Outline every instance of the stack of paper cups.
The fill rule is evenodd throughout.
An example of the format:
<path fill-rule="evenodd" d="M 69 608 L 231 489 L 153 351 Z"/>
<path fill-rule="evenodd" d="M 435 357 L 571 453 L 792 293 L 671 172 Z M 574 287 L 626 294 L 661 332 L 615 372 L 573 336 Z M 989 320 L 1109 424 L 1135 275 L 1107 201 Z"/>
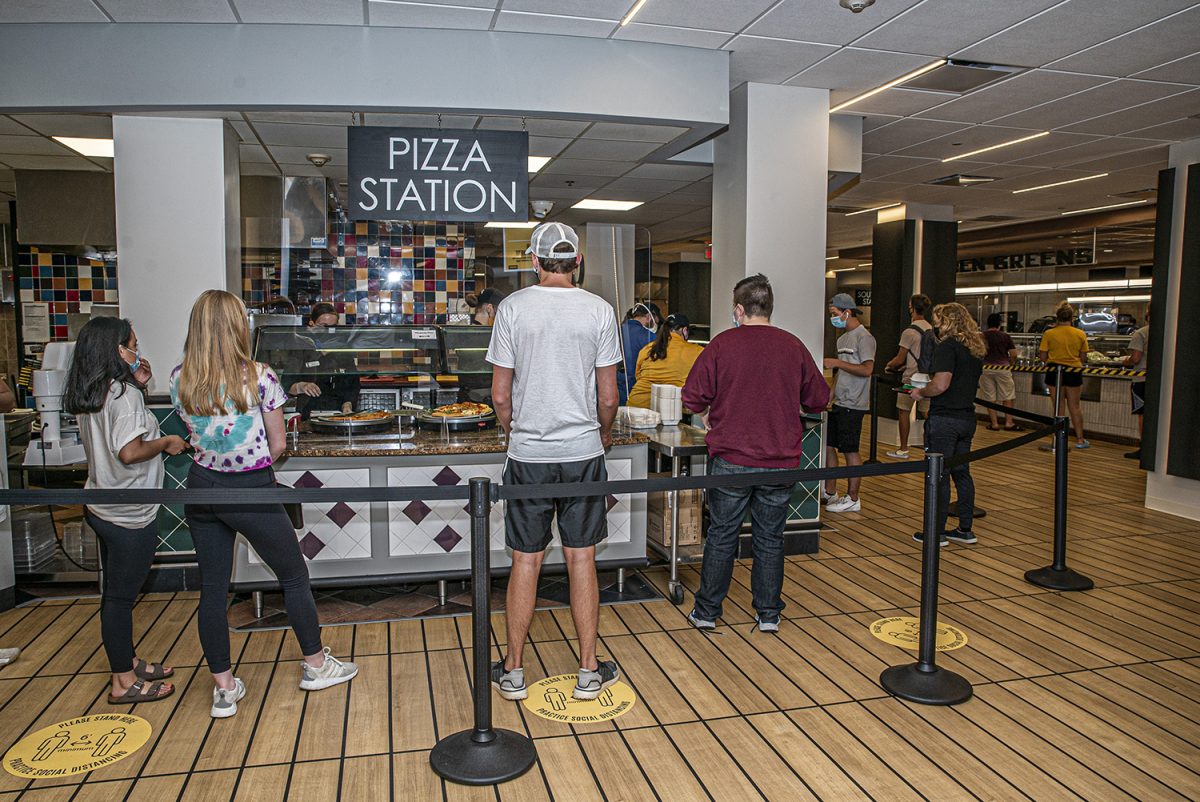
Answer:
<path fill-rule="evenodd" d="M 682 409 L 681 388 L 673 385 L 653 384 L 651 388 L 651 409 L 658 412 L 661 417 L 663 425 L 668 426 L 678 425 L 682 417 Z"/>

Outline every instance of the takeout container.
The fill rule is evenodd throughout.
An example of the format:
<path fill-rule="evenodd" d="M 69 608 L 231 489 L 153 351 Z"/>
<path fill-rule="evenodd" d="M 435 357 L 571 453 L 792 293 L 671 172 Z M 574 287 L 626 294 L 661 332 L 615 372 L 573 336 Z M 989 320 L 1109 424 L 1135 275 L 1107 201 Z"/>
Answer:
<path fill-rule="evenodd" d="M 651 410 L 659 413 L 662 425 L 667 426 L 678 425 L 682 419 L 683 409 L 681 397 L 681 388 L 673 385 L 659 384 L 652 384 L 651 389 Z"/>

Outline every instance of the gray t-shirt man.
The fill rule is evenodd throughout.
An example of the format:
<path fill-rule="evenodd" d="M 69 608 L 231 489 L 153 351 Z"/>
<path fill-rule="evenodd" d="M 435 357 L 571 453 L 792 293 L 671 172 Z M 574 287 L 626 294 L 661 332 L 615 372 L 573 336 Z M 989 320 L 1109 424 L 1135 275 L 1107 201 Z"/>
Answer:
<path fill-rule="evenodd" d="M 833 404 L 841 407 L 860 410 L 868 410 L 870 405 L 870 376 L 855 376 L 844 370 L 839 370 L 833 394 Z M 837 339 L 837 358 L 851 364 L 857 365 L 876 359 L 876 341 L 865 326 L 859 326 L 843 334 Z"/>
<path fill-rule="evenodd" d="M 1141 353 L 1141 358 L 1136 364 L 1132 366 L 1132 370 L 1147 370 L 1148 359 L 1149 325 L 1136 330 L 1131 336 L 1129 347 L 1129 351 L 1137 351 Z"/>
<path fill-rule="evenodd" d="M 922 332 L 931 330 L 932 326 L 927 320 L 921 319 L 912 321 L 911 326 L 906 326 L 900 337 L 899 345 L 907 350 L 905 365 L 901 379 L 906 383 L 917 372 L 918 360 L 921 348 L 922 334 L 913 328 L 914 326 Z"/>
<path fill-rule="evenodd" d="M 514 370 L 512 394 L 513 418 L 507 455 L 518 462 L 546 463 L 585 461 L 603 455 L 597 408 L 596 369 L 619 364 L 622 360 L 614 309 L 600 297 L 579 288 L 542 287 L 533 285 L 508 296 L 498 307 L 487 357 L 489 363 Z"/>

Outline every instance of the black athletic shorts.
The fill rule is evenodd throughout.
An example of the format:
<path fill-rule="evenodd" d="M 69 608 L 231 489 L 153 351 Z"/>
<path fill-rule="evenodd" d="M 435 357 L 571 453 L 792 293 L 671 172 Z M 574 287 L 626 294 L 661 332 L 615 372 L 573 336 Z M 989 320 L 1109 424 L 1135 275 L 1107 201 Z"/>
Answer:
<path fill-rule="evenodd" d="M 1131 413 L 1134 415 L 1144 415 L 1146 381 L 1131 382 Z"/>
<path fill-rule="evenodd" d="M 556 515 L 562 546 L 569 548 L 584 548 L 598 544 L 607 537 L 607 496 L 598 496 L 549 499 L 518 499 L 505 501 L 506 544 L 515 551 L 533 553 L 543 552 L 552 541 L 552 523 Z M 607 480 L 606 464 L 603 455 L 584 461 L 561 463 L 531 463 L 508 459 L 503 472 L 503 480 L 506 485 L 556 484 Z"/>
<path fill-rule="evenodd" d="M 1071 372 L 1065 368 L 1069 367 L 1064 365 L 1063 380 L 1063 387 L 1081 387 L 1083 383 L 1083 374 L 1079 372 Z M 1056 363 L 1049 363 L 1050 372 L 1046 374 L 1046 385 L 1051 387 L 1056 386 L 1057 380 L 1057 376 Z"/>
<path fill-rule="evenodd" d="M 842 407 L 835 405 L 828 411 L 826 441 L 827 447 L 833 448 L 842 454 L 858 453 L 860 449 L 862 427 L 865 411 Z"/>

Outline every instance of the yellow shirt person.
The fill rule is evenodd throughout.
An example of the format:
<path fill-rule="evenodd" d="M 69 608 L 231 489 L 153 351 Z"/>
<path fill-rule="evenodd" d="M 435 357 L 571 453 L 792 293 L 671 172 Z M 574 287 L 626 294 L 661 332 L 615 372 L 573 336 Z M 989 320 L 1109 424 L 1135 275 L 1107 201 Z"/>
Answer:
<path fill-rule="evenodd" d="M 640 351 L 636 363 L 636 383 L 629 394 L 628 406 L 649 408 L 651 403 L 651 385 L 656 384 L 666 384 L 682 387 L 703 348 L 686 340 L 689 322 L 683 314 L 668 316 L 662 325 L 669 331 L 660 333 L 660 339 L 667 336 L 665 357 L 651 360 L 651 353 L 660 340 L 652 342 Z"/>
<path fill-rule="evenodd" d="M 1060 364 L 1067 367 L 1083 367 L 1081 355 L 1089 350 L 1086 334 L 1081 330 L 1072 326 L 1069 321 L 1065 322 L 1060 321 L 1052 328 L 1045 331 L 1038 350 L 1047 354 L 1046 361 L 1052 364 Z"/>

